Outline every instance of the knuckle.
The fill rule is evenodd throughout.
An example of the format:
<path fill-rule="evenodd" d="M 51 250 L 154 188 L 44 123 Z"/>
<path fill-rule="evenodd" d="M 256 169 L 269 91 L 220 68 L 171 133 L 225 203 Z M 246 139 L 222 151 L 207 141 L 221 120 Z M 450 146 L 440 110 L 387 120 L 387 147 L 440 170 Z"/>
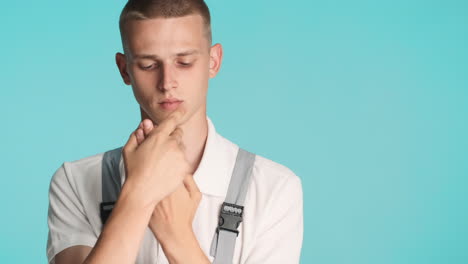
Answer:
<path fill-rule="evenodd" d="M 126 144 L 122 149 L 122 153 L 126 154 L 128 151 L 128 144 Z"/>

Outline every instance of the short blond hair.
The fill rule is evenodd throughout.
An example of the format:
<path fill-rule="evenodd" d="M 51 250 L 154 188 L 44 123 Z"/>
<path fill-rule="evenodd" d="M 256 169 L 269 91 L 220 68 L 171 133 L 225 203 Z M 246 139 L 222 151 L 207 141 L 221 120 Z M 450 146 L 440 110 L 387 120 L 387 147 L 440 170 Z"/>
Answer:
<path fill-rule="evenodd" d="M 126 30 L 126 25 L 128 21 L 135 20 L 142 20 L 156 18 L 167 18 L 180 17 L 188 15 L 197 14 L 201 15 L 205 28 L 206 37 L 210 47 L 212 42 L 211 23 L 211 19 L 209 9 L 205 2 L 202 0 L 129 0 L 122 10 L 119 21 L 119 26 L 124 52 L 126 52 L 126 41 L 127 37 Z"/>

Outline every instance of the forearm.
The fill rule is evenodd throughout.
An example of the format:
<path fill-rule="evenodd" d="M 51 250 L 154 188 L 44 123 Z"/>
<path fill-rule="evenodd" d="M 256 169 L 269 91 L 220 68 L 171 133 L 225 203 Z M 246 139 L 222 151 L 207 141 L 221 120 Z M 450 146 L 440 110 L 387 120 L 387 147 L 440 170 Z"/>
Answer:
<path fill-rule="evenodd" d="M 196 264 L 207 264 L 211 263 L 200 247 L 198 241 L 192 231 L 187 233 L 187 235 L 182 238 L 170 240 L 171 241 L 161 241 L 161 245 L 170 264 L 183 264 L 187 263 Z"/>
<path fill-rule="evenodd" d="M 140 244 L 154 208 L 151 204 L 146 204 L 129 190 L 125 183 L 113 210 L 104 227 L 93 249 L 88 256 L 84 263 L 88 264 L 97 263 L 134 263 L 139 249 Z"/>

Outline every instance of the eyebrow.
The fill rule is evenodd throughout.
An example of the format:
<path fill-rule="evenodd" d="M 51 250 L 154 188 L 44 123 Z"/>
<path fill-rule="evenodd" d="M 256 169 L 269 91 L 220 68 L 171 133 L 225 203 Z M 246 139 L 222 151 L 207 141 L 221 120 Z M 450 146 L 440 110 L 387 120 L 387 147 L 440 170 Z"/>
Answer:
<path fill-rule="evenodd" d="M 136 59 L 151 59 L 155 60 L 160 58 L 158 55 L 154 54 L 137 54 L 133 56 Z M 189 50 L 176 53 L 175 56 L 176 57 L 180 57 L 197 54 L 201 53 L 198 51 L 200 50 L 193 49 Z"/>

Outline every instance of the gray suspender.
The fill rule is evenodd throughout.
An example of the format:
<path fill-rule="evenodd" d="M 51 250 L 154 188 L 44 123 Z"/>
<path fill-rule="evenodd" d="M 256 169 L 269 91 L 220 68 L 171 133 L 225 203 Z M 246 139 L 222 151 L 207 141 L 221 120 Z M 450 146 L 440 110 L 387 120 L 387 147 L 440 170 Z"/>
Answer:
<path fill-rule="evenodd" d="M 255 154 L 249 152 L 239 147 L 233 172 L 230 181 L 227 193 L 225 200 L 220 209 L 219 222 L 211 244 L 210 255 L 215 257 L 213 264 L 231 264 L 232 262 L 239 225 L 242 221 L 243 207 L 246 195 L 249 185 L 254 162 L 255 160 Z M 102 202 L 100 205 L 100 212 L 103 225 L 109 216 L 116 200 L 117 200 L 121 187 L 120 182 L 119 164 L 122 146 L 104 153 L 102 163 Z"/>
<path fill-rule="evenodd" d="M 102 165 L 102 175 L 101 179 L 102 183 L 102 202 L 100 205 L 100 215 L 103 226 L 110 214 L 119 195 L 121 187 L 121 181 L 119 169 L 119 164 L 121 153 L 123 146 L 115 149 L 105 152 L 103 156 Z"/>
<path fill-rule="evenodd" d="M 121 186 L 121 181 L 119 169 L 119 164 L 121 153 L 122 147 L 105 152 L 104 155 L 102 165 L 102 195 L 103 201 L 111 202 L 117 200 L 120 192 Z"/>
<path fill-rule="evenodd" d="M 250 180 L 255 158 L 255 154 L 239 148 L 234 169 L 230 181 L 225 201 L 222 205 L 220 213 L 218 227 L 213 239 L 210 251 L 210 255 L 215 257 L 213 264 L 232 264 L 233 254 L 234 254 L 235 244 L 238 233 L 237 228 L 242 221 L 243 207 Z"/>

